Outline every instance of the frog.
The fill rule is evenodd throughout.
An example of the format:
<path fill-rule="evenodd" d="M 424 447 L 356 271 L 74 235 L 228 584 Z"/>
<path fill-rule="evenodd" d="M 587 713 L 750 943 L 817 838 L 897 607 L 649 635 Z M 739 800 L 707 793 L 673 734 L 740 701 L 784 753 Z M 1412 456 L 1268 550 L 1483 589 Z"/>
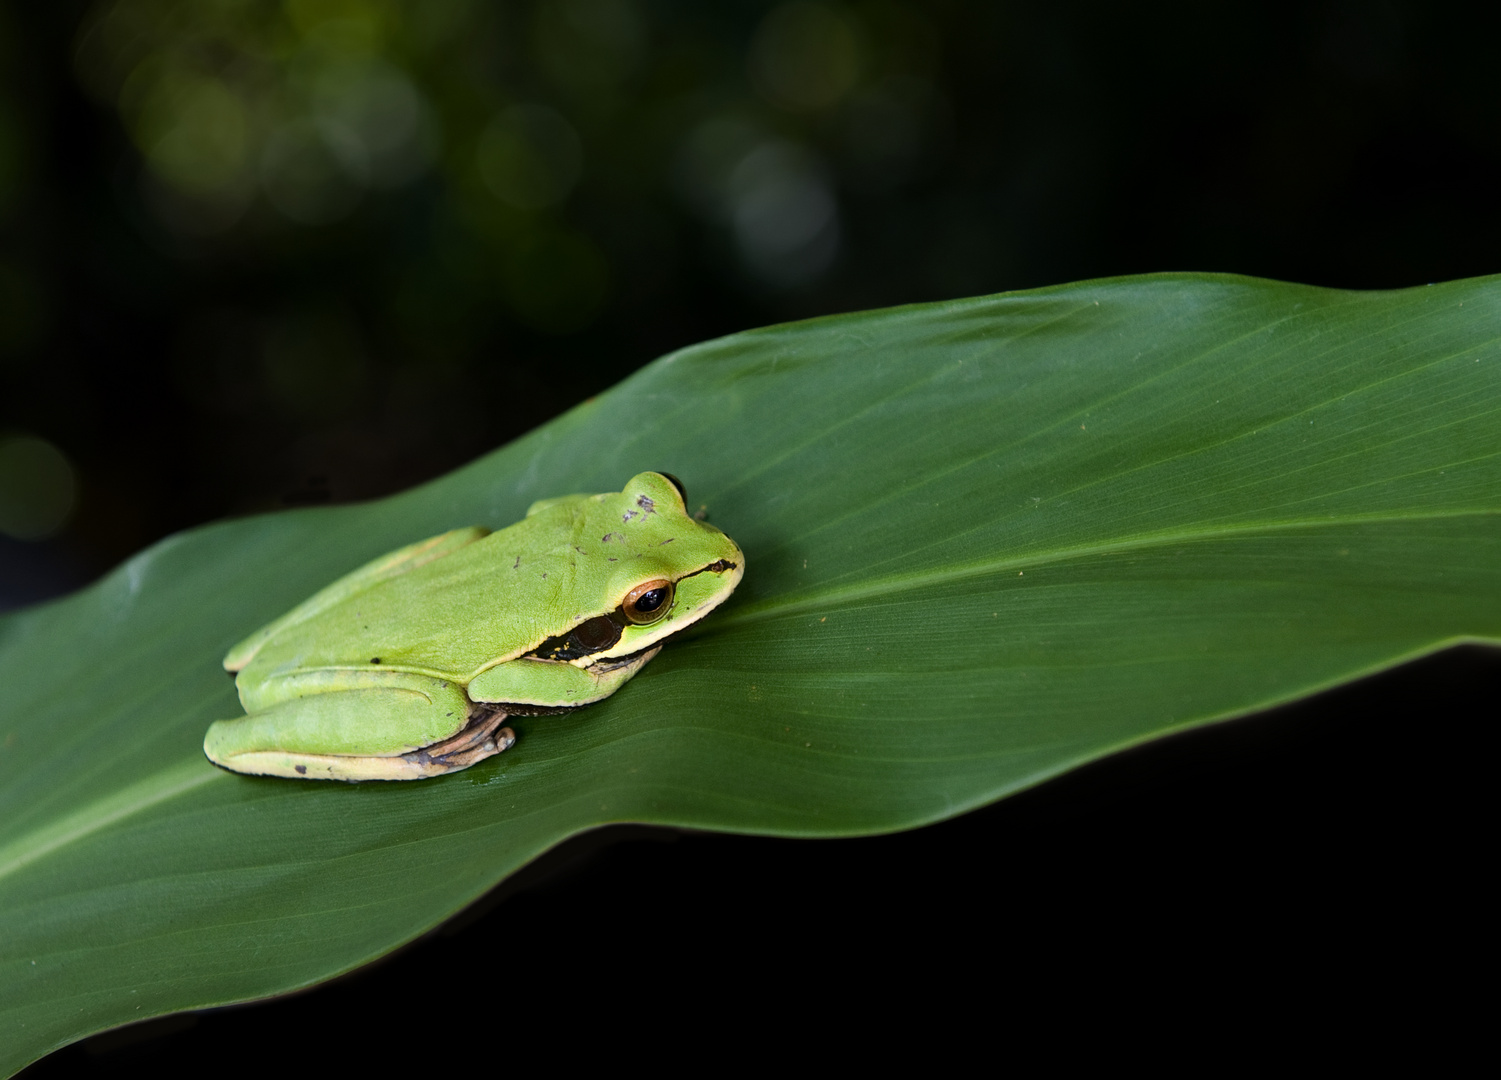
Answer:
<path fill-rule="evenodd" d="M 246 716 L 213 722 L 203 741 L 208 761 L 232 772 L 261 776 L 349 781 L 426 779 L 460 771 L 511 748 L 517 737 L 508 718 L 568 713 L 613 695 L 659 653 L 665 640 L 702 620 L 731 596 L 745 572 L 745 554 L 723 531 L 689 512 L 684 485 L 668 472 L 642 472 L 617 492 L 566 495 L 534 501 L 522 520 L 496 531 L 468 525 L 390 551 L 338 579 L 235 645 L 224 657 Z"/>

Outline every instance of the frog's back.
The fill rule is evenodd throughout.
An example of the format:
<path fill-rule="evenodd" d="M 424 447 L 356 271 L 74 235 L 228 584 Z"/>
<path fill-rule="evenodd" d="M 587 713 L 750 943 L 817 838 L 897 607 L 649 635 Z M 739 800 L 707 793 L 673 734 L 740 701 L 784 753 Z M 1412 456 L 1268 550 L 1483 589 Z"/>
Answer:
<path fill-rule="evenodd" d="M 322 667 L 341 668 L 379 666 L 428 673 L 465 682 L 482 669 L 526 653 L 598 613 L 603 602 L 613 606 L 634 581 L 695 558 L 701 526 L 681 513 L 661 513 L 625 492 L 556 500 L 514 525 L 465 544 L 437 559 L 338 599 L 307 620 L 289 626 L 266 641 L 252 663 L 261 673 Z"/>

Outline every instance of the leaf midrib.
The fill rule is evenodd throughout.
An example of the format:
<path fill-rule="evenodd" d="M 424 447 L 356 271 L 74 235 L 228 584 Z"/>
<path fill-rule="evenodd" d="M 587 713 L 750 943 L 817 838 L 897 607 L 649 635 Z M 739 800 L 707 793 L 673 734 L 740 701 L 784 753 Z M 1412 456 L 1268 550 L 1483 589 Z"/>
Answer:
<path fill-rule="evenodd" d="M 1223 539 L 1352 525 L 1377 525 L 1422 521 L 1501 516 L 1501 509 L 1479 508 L 1463 510 L 1360 515 L 1330 515 L 1316 519 L 1295 519 L 1278 522 L 1257 522 L 1197 529 L 1171 529 L 1044 551 L 1020 552 L 1012 556 L 875 579 L 859 585 L 835 586 L 801 593 L 787 601 L 768 599 L 720 614 L 711 628 L 716 632 L 732 626 L 763 621 L 807 610 L 820 610 L 838 603 L 855 602 L 1016 569 L 1052 566 L 1084 558 Z"/>
<path fill-rule="evenodd" d="M 198 760 L 164 769 L 128 787 L 97 800 L 51 824 L 35 830 L 0 848 L 0 881 L 53 852 L 110 825 L 226 775 Z"/>

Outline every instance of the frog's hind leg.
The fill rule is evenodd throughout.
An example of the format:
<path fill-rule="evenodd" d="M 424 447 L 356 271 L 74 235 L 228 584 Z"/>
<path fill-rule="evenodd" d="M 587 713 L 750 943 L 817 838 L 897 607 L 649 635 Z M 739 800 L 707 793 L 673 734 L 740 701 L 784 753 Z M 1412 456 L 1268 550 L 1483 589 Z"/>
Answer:
<path fill-rule="evenodd" d="M 468 726 L 450 739 L 402 756 L 402 760 L 423 771 L 423 776 L 434 776 L 462 769 L 509 749 L 516 741 L 515 732 L 509 727 L 501 726 L 508 716 L 507 712 L 478 704 Z"/>
<path fill-rule="evenodd" d="M 327 670 L 302 673 L 266 683 L 246 698 L 251 714 L 211 725 L 203 743 L 206 756 L 216 764 L 234 772 L 311 779 L 419 779 L 455 771 L 504 749 L 494 738 L 504 714 L 493 709 L 475 710 L 459 684 L 415 673 Z M 445 746 L 446 752 L 434 754 L 436 746 Z"/>

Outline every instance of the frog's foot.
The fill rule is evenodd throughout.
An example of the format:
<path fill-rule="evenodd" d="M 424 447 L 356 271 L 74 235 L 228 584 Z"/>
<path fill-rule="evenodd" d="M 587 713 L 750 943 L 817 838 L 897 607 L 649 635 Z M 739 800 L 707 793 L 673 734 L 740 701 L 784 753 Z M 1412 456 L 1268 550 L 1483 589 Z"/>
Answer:
<path fill-rule="evenodd" d="M 444 741 L 401 756 L 400 760 L 407 763 L 424 777 L 435 776 L 464 769 L 480 761 L 509 749 L 517 739 L 512 728 L 500 725 L 509 716 L 505 711 L 476 707 L 468 725 L 456 735 Z"/>

